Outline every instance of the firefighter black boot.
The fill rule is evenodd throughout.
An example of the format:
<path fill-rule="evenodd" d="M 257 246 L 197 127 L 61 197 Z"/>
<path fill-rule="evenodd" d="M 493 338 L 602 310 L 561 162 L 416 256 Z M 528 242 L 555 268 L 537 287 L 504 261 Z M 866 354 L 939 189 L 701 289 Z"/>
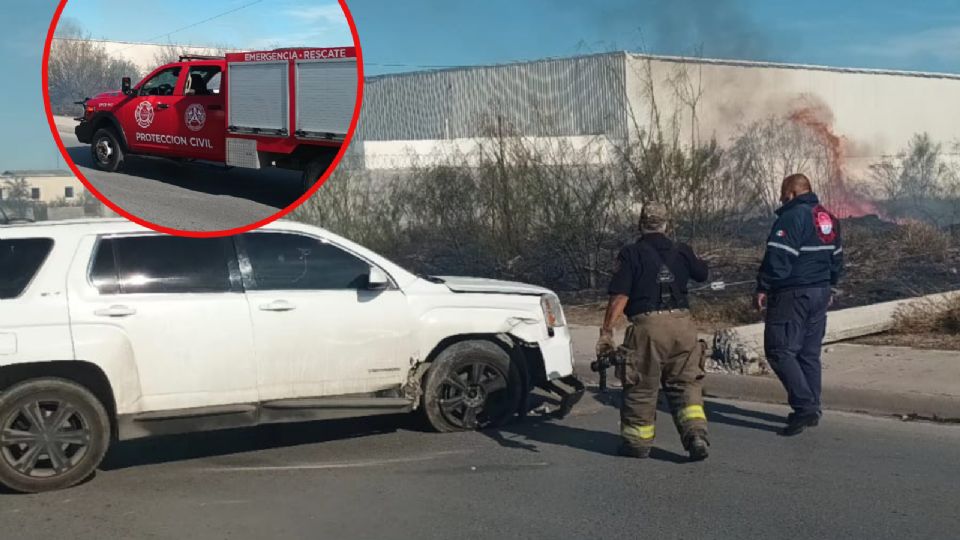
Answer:
<path fill-rule="evenodd" d="M 619 456 L 643 459 L 649 457 L 651 451 L 651 447 L 643 446 L 645 447 L 636 446 L 623 441 L 617 451 Z"/>
<path fill-rule="evenodd" d="M 708 457 L 709 453 L 708 449 L 709 443 L 704 434 L 700 433 L 692 433 L 687 440 L 685 446 L 689 454 L 690 461 L 700 461 L 704 460 Z"/>

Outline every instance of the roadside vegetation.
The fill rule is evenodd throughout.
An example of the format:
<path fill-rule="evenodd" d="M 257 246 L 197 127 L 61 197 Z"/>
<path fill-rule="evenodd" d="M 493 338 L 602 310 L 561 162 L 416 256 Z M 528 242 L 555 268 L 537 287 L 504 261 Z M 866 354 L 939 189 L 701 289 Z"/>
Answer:
<path fill-rule="evenodd" d="M 698 289 L 692 293 L 695 314 L 707 328 L 759 321 L 748 300 L 778 197 L 778 183 L 787 173 L 802 172 L 816 180 L 816 189 L 841 216 L 853 216 L 843 222 L 849 271 L 838 307 L 859 305 L 960 288 L 958 237 L 947 226 L 951 213 L 960 208 L 957 162 L 945 159 L 943 147 L 921 133 L 902 154 L 872 167 L 873 182 L 847 176 L 838 137 L 829 132 L 829 112 L 813 101 L 794 113 L 778 115 L 741 127 L 731 140 L 682 140 L 680 132 L 698 133 L 697 108 L 701 93 L 692 74 L 674 76 L 683 108 L 676 111 L 660 111 L 652 85 L 645 90 L 651 107 L 627 143 L 598 137 L 582 145 L 519 136 L 511 129 L 510 119 L 494 116 L 486 127 L 488 135 L 468 155 L 459 150 L 432 156 L 407 169 L 390 172 L 367 170 L 355 163 L 361 156 L 346 158 L 317 195 L 297 210 L 293 217 L 331 229 L 387 255 L 415 271 L 431 274 L 464 274 L 525 281 L 545 285 L 563 294 L 575 321 L 598 322 L 614 257 L 623 244 L 634 241 L 641 200 L 654 198 L 665 204 L 672 216 L 673 236 L 689 243 L 712 265 L 711 280 L 728 283 L 724 290 Z"/>
<path fill-rule="evenodd" d="M 896 333 L 907 334 L 941 333 L 954 335 L 960 337 L 960 296 L 956 296 L 951 299 L 939 302 L 933 301 L 922 301 L 914 302 L 897 312 L 894 316 Z"/>
<path fill-rule="evenodd" d="M 48 87 L 51 109 L 55 115 L 77 116 L 81 110 L 80 106 L 74 103 L 102 92 L 119 89 L 121 77 L 128 76 L 136 80 L 140 74 L 137 66 L 130 61 L 110 55 L 102 44 L 90 40 L 92 36 L 75 22 L 67 19 L 60 22 L 56 30 L 55 37 L 51 45 L 48 67 Z"/>
<path fill-rule="evenodd" d="M 951 299 L 939 302 L 929 301 L 916 301 L 895 313 L 893 330 L 885 334 L 861 338 L 856 342 L 869 345 L 889 345 L 931 349 L 960 350 L 960 296 L 955 296 Z"/>

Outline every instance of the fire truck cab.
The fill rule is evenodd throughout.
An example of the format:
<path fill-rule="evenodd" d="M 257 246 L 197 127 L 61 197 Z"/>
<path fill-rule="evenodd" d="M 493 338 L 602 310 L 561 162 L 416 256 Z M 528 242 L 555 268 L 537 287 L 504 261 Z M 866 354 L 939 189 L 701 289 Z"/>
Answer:
<path fill-rule="evenodd" d="M 357 91 L 360 83 L 354 47 L 306 48 L 234 53 L 221 57 L 182 56 L 179 61 L 158 67 L 134 86 L 124 77 L 119 91 L 107 92 L 80 102 L 85 109 L 74 132 L 82 143 L 90 144 L 93 161 L 100 170 L 116 171 L 122 168 L 125 156 L 134 154 L 219 163 L 227 166 L 252 168 L 275 167 L 303 171 L 303 190 L 307 191 L 327 169 L 345 141 L 354 113 L 359 107 Z"/>

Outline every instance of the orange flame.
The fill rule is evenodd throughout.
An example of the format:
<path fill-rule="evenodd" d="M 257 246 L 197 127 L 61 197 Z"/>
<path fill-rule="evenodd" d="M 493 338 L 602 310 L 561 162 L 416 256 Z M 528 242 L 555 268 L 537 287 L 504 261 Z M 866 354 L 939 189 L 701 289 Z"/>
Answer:
<path fill-rule="evenodd" d="M 833 115 L 825 105 L 820 104 L 801 107 L 789 113 L 787 117 L 790 121 L 809 129 L 823 144 L 826 154 L 828 177 L 820 185 L 821 195 L 825 203 L 839 218 L 860 217 L 871 214 L 880 215 L 880 211 L 873 202 L 865 199 L 848 185 L 848 176 L 844 168 L 845 140 L 833 132 Z"/>

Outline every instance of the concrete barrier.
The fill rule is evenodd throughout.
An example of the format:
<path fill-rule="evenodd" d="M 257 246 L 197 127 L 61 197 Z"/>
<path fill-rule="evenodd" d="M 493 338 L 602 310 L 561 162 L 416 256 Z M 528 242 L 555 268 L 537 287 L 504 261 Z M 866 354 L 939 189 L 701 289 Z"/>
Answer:
<path fill-rule="evenodd" d="M 839 310 L 829 313 L 826 334 L 823 342 L 827 344 L 880 333 L 890 330 L 894 323 L 894 314 L 900 309 L 912 303 L 942 303 L 960 296 L 960 291 L 945 293 Z M 709 367 L 711 371 L 756 374 L 766 371 L 763 346 L 764 324 L 758 323 L 719 331 L 713 338 L 713 352 Z"/>

